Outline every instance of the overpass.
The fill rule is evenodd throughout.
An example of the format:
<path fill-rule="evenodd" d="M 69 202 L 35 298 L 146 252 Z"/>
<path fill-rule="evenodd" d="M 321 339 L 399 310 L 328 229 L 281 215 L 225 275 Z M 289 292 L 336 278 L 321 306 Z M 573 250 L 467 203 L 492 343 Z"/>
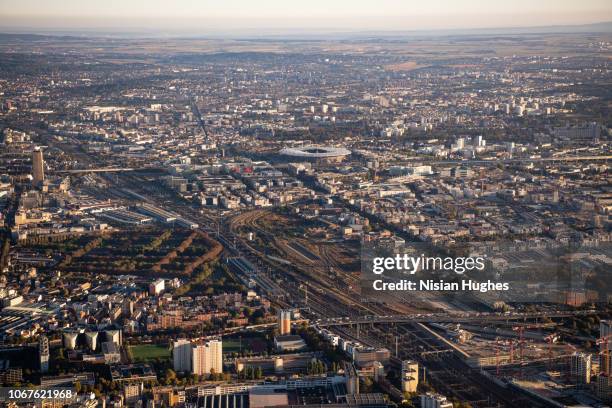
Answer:
<path fill-rule="evenodd" d="M 569 311 L 565 312 L 516 313 L 511 315 L 492 313 L 466 313 L 453 315 L 444 313 L 430 314 L 383 316 L 364 316 L 357 318 L 336 318 L 322 319 L 312 322 L 319 327 L 323 327 L 346 326 L 358 324 L 378 324 L 401 323 L 432 323 L 437 322 L 442 323 L 446 322 L 453 323 L 486 322 L 501 321 L 517 321 L 529 319 L 552 318 L 561 318 L 588 314 L 593 312 L 587 311 Z"/>

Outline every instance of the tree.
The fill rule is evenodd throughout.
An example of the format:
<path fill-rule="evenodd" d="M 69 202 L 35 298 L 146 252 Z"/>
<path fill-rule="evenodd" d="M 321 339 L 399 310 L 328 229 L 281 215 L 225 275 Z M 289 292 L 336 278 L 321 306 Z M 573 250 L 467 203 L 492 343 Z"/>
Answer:
<path fill-rule="evenodd" d="M 415 408 L 415 406 L 411 399 L 406 399 L 404 400 L 403 400 L 399 406 L 401 407 L 399 408 Z"/>
<path fill-rule="evenodd" d="M 172 369 L 168 368 L 165 372 L 165 377 L 166 381 L 171 382 L 176 381 L 177 377 L 177 376 L 176 372 Z"/>

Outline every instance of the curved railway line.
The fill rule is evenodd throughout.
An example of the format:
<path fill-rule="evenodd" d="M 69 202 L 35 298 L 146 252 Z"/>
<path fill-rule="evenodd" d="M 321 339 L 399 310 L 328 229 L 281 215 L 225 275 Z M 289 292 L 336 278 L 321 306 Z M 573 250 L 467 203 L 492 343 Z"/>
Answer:
<path fill-rule="evenodd" d="M 283 273 L 292 278 L 296 282 L 302 285 L 301 290 L 298 285 L 298 297 L 305 298 L 308 290 L 308 299 L 307 306 L 317 311 L 320 316 L 344 316 L 359 315 L 363 313 L 380 314 L 391 313 L 385 308 L 377 305 L 363 304 L 357 299 L 359 295 L 355 290 L 343 291 L 329 278 L 329 269 L 304 262 L 293 261 L 291 265 L 284 265 L 269 258 L 265 253 L 246 242 L 242 243 L 265 262 L 283 270 Z M 277 247 L 278 239 L 257 222 L 262 218 L 270 213 L 266 210 L 255 210 L 240 214 L 230 220 L 229 227 L 232 233 L 237 234 L 238 227 L 245 227 L 252 230 L 271 247 L 277 249 L 286 254 L 282 249 Z M 351 281 L 355 281 L 353 276 Z"/>

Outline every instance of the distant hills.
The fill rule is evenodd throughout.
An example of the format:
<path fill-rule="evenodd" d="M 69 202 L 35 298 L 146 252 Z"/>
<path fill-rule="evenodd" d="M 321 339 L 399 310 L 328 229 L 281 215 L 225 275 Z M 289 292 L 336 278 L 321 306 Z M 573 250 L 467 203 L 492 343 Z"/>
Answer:
<path fill-rule="evenodd" d="M 90 31 L 73 29 L 49 29 L 28 27 L 4 29 L 4 33 L 0 32 L 0 40 L 12 40 L 35 41 L 55 38 L 59 37 L 81 39 L 99 37 L 130 38 L 207 39 L 276 40 L 354 40 L 378 38 L 382 40 L 403 39 L 414 37 L 459 36 L 533 35 L 544 34 L 603 33 L 612 33 L 612 21 L 591 24 L 520 27 L 482 28 L 465 29 L 399 30 L 347 31 L 338 31 L 323 29 L 317 30 L 311 29 L 271 30 L 267 31 L 246 29 L 238 32 L 225 33 L 221 32 L 201 34 L 190 32 L 170 32 L 166 30 L 161 31 L 129 30 L 118 32 L 111 29 L 94 29 Z"/>

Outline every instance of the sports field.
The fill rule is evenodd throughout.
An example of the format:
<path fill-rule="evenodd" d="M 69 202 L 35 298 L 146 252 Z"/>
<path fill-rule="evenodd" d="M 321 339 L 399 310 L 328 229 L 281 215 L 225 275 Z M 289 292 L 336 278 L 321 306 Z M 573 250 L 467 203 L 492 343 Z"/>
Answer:
<path fill-rule="evenodd" d="M 162 360 L 170 358 L 170 352 L 167 346 L 163 345 L 145 344 L 141 345 L 129 346 L 129 351 L 130 355 L 134 361 L 147 361 L 156 359 L 160 359 Z"/>

